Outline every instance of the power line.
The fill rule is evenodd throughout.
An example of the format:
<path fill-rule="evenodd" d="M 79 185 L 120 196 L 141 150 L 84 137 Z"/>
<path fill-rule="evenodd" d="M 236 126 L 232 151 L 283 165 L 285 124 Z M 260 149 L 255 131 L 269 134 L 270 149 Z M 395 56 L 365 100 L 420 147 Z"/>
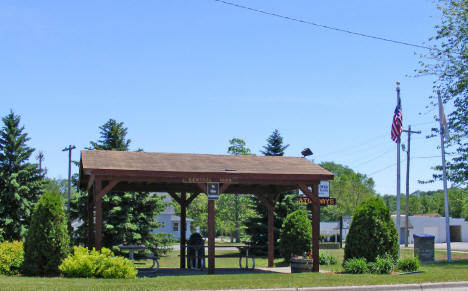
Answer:
<path fill-rule="evenodd" d="M 380 169 L 368 174 L 368 176 L 370 176 L 374 174 L 378 173 L 392 167 L 397 165 L 397 163 L 394 163 L 392 164 Z M 417 157 L 411 157 L 410 160 L 417 159 L 426 159 L 435 158 L 439 158 L 442 156 L 421 156 Z M 400 161 L 400 165 L 402 162 L 404 161 Z"/>
<path fill-rule="evenodd" d="M 395 149 L 391 148 L 393 149 L 384 152 L 380 154 L 379 155 L 367 160 L 356 165 L 354 166 L 357 167 L 358 167 L 368 163 L 377 159 L 393 151 Z"/>
<path fill-rule="evenodd" d="M 438 50 L 438 49 L 406 42 L 391 39 L 372 35 L 362 33 L 340 28 L 332 26 L 324 25 L 317 23 L 288 16 L 282 15 L 275 13 L 253 8 L 246 6 L 226 1 L 222 0 L 214 0 L 214 1 L 227 5 L 247 10 L 254 12 L 263 14 L 292 21 L 315 26 L 326 29 L 340 32 L 367 38 L 398 44 L 408 46 L 430 50 Z"/>

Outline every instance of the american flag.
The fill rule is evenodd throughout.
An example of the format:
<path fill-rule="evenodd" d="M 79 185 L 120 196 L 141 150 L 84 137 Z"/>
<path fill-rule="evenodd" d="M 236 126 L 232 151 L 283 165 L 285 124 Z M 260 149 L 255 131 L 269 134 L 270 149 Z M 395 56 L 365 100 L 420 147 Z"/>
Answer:
<path fill-rule="evenodd" d="M 401 101 L 399 97 L 398 99 L 398 103 L 395 109 L 393 119 L 391 133 L 391 137 L 394 142 L 398 142 L 400 138 L 402 130 L 402 118 Z"/>

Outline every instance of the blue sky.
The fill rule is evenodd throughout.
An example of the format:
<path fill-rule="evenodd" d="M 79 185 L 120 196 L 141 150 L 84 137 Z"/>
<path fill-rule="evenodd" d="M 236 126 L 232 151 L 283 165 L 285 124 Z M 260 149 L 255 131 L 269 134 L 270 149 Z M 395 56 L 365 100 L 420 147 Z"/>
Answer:
<path fill-rule="evenodd" d="M 81 150 L 99 137 L 98 128 L 110 118 L 125 122 L 132 149 L 142 148 L 150 152 L 200 153 L 226 154 L 229 139 L 236 137 L 244 139 L 251 150 L 258 154 L 271 132 L 277 128 L 290 146 L 285 153 L 289 156 L 299 156 L 302 148 L 311 147 L 315 162 L 330 161 L 346 165 L 373 178 L 379 194 L 395 194 L 396 168 L 396 145 L 390 139 L 391 120 L 396 103 L 395 82 L 400 81 L 405 129 L 410 123 L 414 130 L 423 130 L 423 135 L 413 135 L 410 191 L 440 189 L 441 183 L 422 185 L 416 182 L 432 177 L 431 166 L 440 163 L 437 139 L 426 140 L 430 128 L 438 124 L 432 119 L 437 110 L 427 107 L 434 76 L 412 77 L 424 50 L 350 35 L 256 13 L 224 5 L 213 0 L 179 1 L 0 1 L 0 115 L 5 116 L 11 109 L 22 117 L 22 123 L 31 139 L 29 145 L 44 152 L 49 177 L 67 177 L 67 154 L 60 150 L 71 143 Z M 249 1 L 235 0 L 236 3 L 322 24 L 417 44 L 422 44 L 435 34 L 434 25 L 439 22 L 440 14 L 432 0 L 352 1 Z M 402 151 L 402 193 L 404 193 L 405 155 Z M 75 150 L 72 157 L 79 160 L 79 152 Z"/>

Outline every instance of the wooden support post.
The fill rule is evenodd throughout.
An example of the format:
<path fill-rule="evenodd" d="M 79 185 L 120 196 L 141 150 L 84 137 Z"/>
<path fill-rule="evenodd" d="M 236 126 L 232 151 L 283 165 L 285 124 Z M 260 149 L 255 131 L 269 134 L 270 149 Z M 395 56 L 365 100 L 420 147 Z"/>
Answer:
<path fill-rule="evenodd" d="M 88 189 L 88 203 L 87 207 L 88 215 L 87 219 L 88 227 L 88 249 L 90 250 L 95 246 L 94 235 L 94 195 L 93 190 L 94 192 L 94 187 Z"/>
<path fill-rule="evenodd" d="M 312 213 L 313 219 L 312 227 L 313 237 L 313 242 L 312 240 L 313 246 L 312 252 L 313 258 L 313 271 L 315 272 L 319 272 L 319 249 L 320 227 L 320 203 L 314 203 L 313 206 L 313 215 Z M 313 187 L 314 193 L 313 193 L 317 198 L 318 201 L 318 190 L 319 184 L 314 184 Z"/>
<path fill-rule="evenodd" d="M 215 272 L 215 201 L 213 200 L 208 200 L 208 274 L 214 274 Z"/>
<path fill-rule="evenodd" d="M 95 180 L 95 191 L 94 193 L 96 213 L 95 240 L 95 244 L 96 250 L 101 250 L 102 246 L 102 200 L 103 196 L 111 190 L 114 186 L 118 184 L 119 181 L 115 180 L 111 180 L 103 189 L 102 184 L 102 180 L 97 178 Z"/>
<path fill-rule="evenodd" d="M 96 250 L 101 250 L 102 246 L 102 199 L 101 197 L 97 197 L 95 202 L 96 208 L 96 225 L 95 242 Z"/>
<path fill-rule="evenodd" d="M 181 269 L 185 269 L 186 265 L 186 207 L 187 201 L 186 196 L 186 192 L 182 192 L 181 195 L 181 201 L 180 205 L 181 209 L 180 222 L 180 267 Z"/>
<path fill-rule="evenodd" d="M 96 250 L 101 250 L 102 244 L 102 199 L 99 195 L 102 189 L 102 183 L 101 179 L 97 179 L 96 178 L 94 190 L 95 189 L 94 195 L 95 213 L 96 218 L 95 221 L 95 246 Z"/>
<path fill-rule="evenodd" d="M 315 183 L 312 187 L 313 191 L 312 191 L 305 185 L 297 185 L 302 191 L 305 195 L 311 199 L 313 204 L 312 209 L 312 245 L 313 267 L 313 272 L 319 272 L 319 246 L 320 228 L 319 230 L 320 224 L 320 202 L 318 196 L 318 191 L 319 183 Z"/>
<path fill-rule="evenodd" d="M 266 198 L 260 194 L 256 194 L 256 196 L 259 200 L 263 202 L 268 211 L 267 217 L 268 221 L 268 230 L 267 234 L 268 244 L 268 267 L 273 267 L 274 265 L 274 210 L 275 200 L 271 201 L 271 200 Z"/>
<path fill-rule="evenodd" d="M 273 267 L 274 265 L 274 211 L 273 207 L 268 207 L 268 267 Z"/>

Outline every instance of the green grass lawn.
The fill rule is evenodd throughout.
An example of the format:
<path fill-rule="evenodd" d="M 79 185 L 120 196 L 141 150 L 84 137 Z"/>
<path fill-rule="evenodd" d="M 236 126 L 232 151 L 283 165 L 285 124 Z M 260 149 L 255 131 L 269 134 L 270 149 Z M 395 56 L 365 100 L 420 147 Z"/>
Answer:
<path fill-rule="evenodd" d="M 343 249 L 335 250 L 331 249 L 322 251 L 337 257 L 339 265 L 329 266 L 321 266 L 321 270 L 328 270 L 332 273 L 315 273 L 285 274 L 271 273 L 253 274 L 248 272 L 231 275 L 200 275 L 178 276 L 165 276 L 128 280 L 104 279 L 77 279 L 55 278 L 13 277 L 0 277 L 0 290 L 156 290 L 179 289 L 213 289 L 302 287 L 377 284 L 395 284 L 452 281 L 468 280 L 468 253 L 453 253 L 454 262 L 450 264 L 446 263 L 446 252 L 442 250 L 436 250 L 435 255 L 437 263 L 431 264 L 424 264 L 421 269 L 423 273 L 407 275 L 372 275 L 368 274 L 362 275 L 354 275 L 339 273 L 342 271 L 341 264 L 343 253 Z M 237 251 L 217 251 L 216 266 L 220 268 L 238 268 L 238 263 Z M 160 259 L 161 267 L 178 267 L 180 259 L 177 252 L 171 252 L 166 256 Z M 267 267 L 267 258 L 256 258 L 256 267 Z M 413 250 L 402 248 L 402 257 L 408 257 L 413 255 Z M 277 264 L 282 265 L 282 260 L 274 260 Z M 144 264 L 149 264 L 150 261 L 145 261 Z"/>

